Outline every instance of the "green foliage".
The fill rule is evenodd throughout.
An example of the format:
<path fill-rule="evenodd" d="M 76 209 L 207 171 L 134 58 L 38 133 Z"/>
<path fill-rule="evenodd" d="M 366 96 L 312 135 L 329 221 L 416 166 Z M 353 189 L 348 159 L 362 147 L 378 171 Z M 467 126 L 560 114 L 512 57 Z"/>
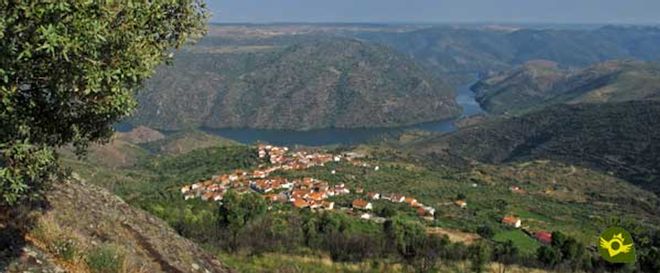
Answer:
<path fill-rule="evenodd" d="M 261 216 L 266 212 L 267 205 L 263 199 L 257 194 L 250 193 L 248 194 L 240 195 L 230 190 L 225 196 L 223 200 L 223 203 L 219 208 L 218 214 L 219 216 L 218 220 L 220 225 L 237 231 L 244 227 L 249 221 Z"/>
<path fill-rule="evenodd" d="M 521 251 L 525 253 L 534 253 L 539 246 L 540 246 L 539 242 L 529 236 L 523 232 L 517 229 L 515 230 L 508 230 L 497 233 L 493 238 L 494 241 L 502 243 L 506 243 L 511 240 L 517 248 Z"/>
<path fill-rule="evenodd" d="M 6 204 L 11 205 L 24 200 L 34 199 L 42 188 L 42 181 L 49 179 L 56 169 L 54 152 L 51 148 L 32 145 L 28 141 L 18 140 L 12 142 L 0 143 L 0 205 Z"/>
<path fill-rule="evenodd" d="M 478 234 L 483 237 L 489 239 L 494 237 L 495 233 L 492 227 L 488 226 L 482 226 L 477 229 L 477 234 Z"/>
<path fill-rule="evenodd" d="M 650 101 L 632 101 L 626 102 L 596 104 L 592 103 L 554 106 L 518 117 L 499 120 L 464 129 L 449 135 L 437 136 L 415 144 L 410 148 L 432 156 L 439 160 L 456 159 L 455 155 L 490 163 L 521 162 L 539 159 L 549 159 L 590 168 L 622 178 L 652 192 L 660 193 L 659 172 L 656 166 L 660 165 L 660 130 L 650 129 L 660 127 L 660 102 Z M 451 154 L 453 157 L 441 157 L 442 154 Z M 613 156 L 620 160 L 610 160 Z"/>
<path fill-rule="evenodd" d="M 400 260 L 416 271 L 433 271 L 438 264 L 450 264 L 468 259 L 468 247 L 462 244 L 449 244 L 445 237 L 426 236 L 425 225 L 437 225 L 449 231 L 456 229 L 472 233 L 484 226 L 489 226 L 496 235 L 492 239 L 502 243 L 493 243 L 492 260 L 507 265 L 541 266 L 531 258 L 540 244 L 528 235 L 518 230 L 503 230 L 499 222 L 503 214 L 512 212 L 523 219 L 531 229 L 561 230 L 584 242 L 596 236 L 601 225 L 632 223 L 637 220 L 612 220 L 606 223 L 585 220 L 611 215 L 611 207 L 563 201 L 542 194 L 548 185 L 560 188 L 570 184 L 574 195 L 596 191 L 600 195 L 622 196 L 642 192 L 616 179 L 579 168 L 558 164 L 529 162 L 524 164 L 503 166 L 477 165 L 470 170 L 425 167 L 418 157 L 397 151 L 364 145 L 360 147 L 368 154 L 367 163 L 381 166 L 379 172 L 354 166 L 346 161 L 294 172 L 275 173 L 290 178 L 310 176 L 334 183 L 345 182 L 350 188 L 361 187 L 367 192 L 399 193 L 416 198 L 425 204 L 436 206 L 455 200 L 459 192 L 471 197 L 469 209 L 462 209 L 450 203 L 442 207 L 437 223 L 423 223 L 408 204 L 396 204 L 383 200 L 372 201 L 377 211 L 387 208 L 396 214 L 394 218 L 405 226 L 387 232 L 383 225 L 361 220 L 340 210 L 318 213 L 291 208 L 290 204 L 273 204 L 270 211 L 255 217 L 235 217 L 241 224 L 230 227 L 227 216 L 223 219 L 218 202 L 205 202 L 198 199 L 184 201 L 178 189 L 182 185 L 241 168 L 250 171 L 262 162 L 255 157 L 254 151 L 245 146 L 222 147 L 199 150 L 184 155 L 155 157 L 144 164 L 129 170 L 117 171 L 131 179 L 111 177 L 112 181 L 122 181 L 114 188 L 124 198 L 164 219 L 182 235 L 211 248 L 257 257 L 279 253 L 286 255 L 329 255 L 333 261 L 361 262 L 375 260 L 388 264 Z M 598 260 L 587 256 L 581 258 L 572 254 L 575 247 L 566 247 L 565 253 L 559 248 L 560 261 L 546 267 L 573 270 L 599 268 Z M 347 205 L 360 194 L 350 194 L 330 198 L 338 204 Z M 521 185 L 529 194 L 512 194 L 508 188 L 512 184 Z M 104 180 L 101 169 L 90 169 L 86 164 L 83 169 Z M 653 242 L 654 233 L 634 238 L 648 238 L 647 242 Z M 594 180 L 601 188 L 581 183 Z M 632 207 L 622 204 L 617 211 L 627 211 Z M 471 183 L 477 179 L 481 186 L 474 188 Z M 562 260 L 563 256 L 574 257 L 574 261 Z M 651 201 L 655 199 L 650 195 L 639 194 Z M 505 203 L 504 208 L 497 209 L 497 203 Z M 657 221 L 652 217 L 647 217 L 648 222 Z M 630 230 L 644 230 L 641 226 Z M 334 176 L 330 170 L 338 170 Z M 96 183 L 104 183 L 91 178 Z"/>
<path fill-rule="evenodd" d="M 2 152 L 0 163 L 2 203 L 12 203 L 39 187 L 49 173 L 53 158 L 51 148 L 73 143 L 81 154 L 90 141 L 106 141 L 112 133 L 111 124 L 127 116 L 135 107 L 134 92 L 158 65 L 169 59 L 169 51 L 204 33 L 207 15 L 205 5 L 199 0 L 137 2 L 133 1 L 87 1 L 29 2 L 2 0 L 0 5 L 0 141 Z"/>
<path fill-rule="evenodd" d="M 497 244 L 493 251 L 493 259 L 498 262 L 507 265 L 512 264 L 519 261 L 520 256 L 520 252 L 519 250 L 512 241 L 506 241 L 508 242 Z"/>
<path fill-rule="evenodd" d="M 416 222 L 414 222 L 398 217 L 387 221 L 384 225 L 384 232 L 391 243 L 403 258 L 409 261 L 413 260 L 418 254 L 419 249 L 424 243 L 426 239 L 426 233 L 423 226 Z"/>
<path fill-rule="evenodd" d="M 561 260 L 561 253 L 555 248 L 550 246 L 544 245 L 537 249 L 537 251 L 536 258 L 545 265 L 548 266 L 552 266 L 550 267 L 557 265 Z"/>
<path fill-rule="evenodd" d="M 491 260 L 491 249 L 489 245 L 483 242 L 479 242 L 472 245 L 468 248 L 468 257 L 471 262 L 471 266 L 473 271 L 479 273 L 485 271 L 485 267 Z"/>
<path fill-rule="evenodd" d="M 238 235 L 245 226 L 250 222 L 265 214 L 267 206 L 264 200 L 257 194 L 251 193 L 240 195 L 230 190 L 224 197 L 223 203 L 218 210 L 218 225 L 223 228 L 227 229 L 232 235 L 230 244 L 230 248 L 234 251 L 238 251 Z"/>
<path fill-rule="evenodd" d="M 660 100 L 660 68 L 659 64 L 630 61 L 611 61 L 596 65 L 579 72 L 563 71 L 547 64 L 529 64 L 514 70 L 504 72 L 483 80 L 476 84 L 473 88 L 477 93 L 477 99 L 489 112 L 517 114 L 538 110 L 550 105 L 566 103 L 592 103 L 615 102 L 646 100 Z"/>
<path fill-rule="evenodd" d="M 86 260 L 85 260 L 90 269 L 94 273 L 118 273 L 123 272 L 125 255 L 121 250 L 114 246 L 110 245 L 103 245 L 93 249 L 87 253 Z"/>
<path fill-rule="evenodd" d="M 177 54 L 173 67 L 161 70 L 140 96 L 140 107 L 135 118 L 130 122 L 160 129 L 179 130 L 193 127 L 222 128 L 251 128 L 300 130 L 334 127 L 343 128 L 388 127 L 445 119 L 457 115 L 460 111 L 454 102 L 452 89 L 420 67 L 408 57 L 385 47 L 358 40 L 334 37 L 313 39 L 279 48 L 271 52 L 228 53 L 188 52 Z M 181 95 L 190 92 L 195 92 L 190 97 Z M 443 103 L 428 103 L 429 99 Z"/>
<path fill-rule="evenodd" d="M 76 243 L 72 240 L 62 240 L 54 242 L 53 248 L 56 255 L 64 260 L 69 262 L 73 261 L 77 258 L 80 253 Z"/>
<path fill-rule="evenodd" d="M 560 231 L 556 231 L 552 233 L 552 248 L 559 254 L 559 258 L 562 262 L 573 265 L 577 266 L 582 260 L 583 255 L 585 246 L 574 238 L 566 235 Z"/>

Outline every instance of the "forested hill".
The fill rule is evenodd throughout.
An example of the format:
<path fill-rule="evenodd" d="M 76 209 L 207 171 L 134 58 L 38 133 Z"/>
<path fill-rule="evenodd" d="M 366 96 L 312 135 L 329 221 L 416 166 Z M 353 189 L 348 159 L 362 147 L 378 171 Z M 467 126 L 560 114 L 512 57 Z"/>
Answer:
<path fill-rule="evenodd" d="M 237 49 L 231 52 L 184 52 L 177 54 L 173 66 L 164 68 L 147 84 L 148 88 L 140 94 L 140 107 L 132 123 L 159 129 L 174 130 L 192 127 L 207 127 L 214 128 L 241 127 L 300 130 L 331 127 L 389 127 L 451 118 L 459 113 L 460 109 L 453 100 L 453 89 L 420 67 L 408 57 L 384 47 L 356 40 L 334 38 L 300 42 L 286 47 L 243 51 Z"/>
<path fill-rule="evenodd" d="M 510 118 L 463 129 L 451 134 L 433 137 L 411 145 L 410 149 L 439 159 L 462 158 L 494 163 L 525 161 L 535 159 L 550 159 L 567 163 L 589 167 L 603 172 L 615 174 L 654 192 L 660 195 L 660 168 L 660 102 L 650 101 L 636 101 L 617 103 L 559 105 L 519 117 Z"/>
<path fill-rule="evenodd" d="M 515 70 L 504 72 L 483 80 L 476 84 L 473 88 L 477 93 L 477 99 L 485 109 L 493 113 L 516 112 L 525 112 L 542 108 L 549 105 L 565 103 L 590 103 L 617 102 L 639 100 L 660 100 L 660 64 L 631 61 L 610 61 L 593 66 L 583 70 L 573 71 L 561 70 L 547 62 L 540 62 L 530 63 Z"/>

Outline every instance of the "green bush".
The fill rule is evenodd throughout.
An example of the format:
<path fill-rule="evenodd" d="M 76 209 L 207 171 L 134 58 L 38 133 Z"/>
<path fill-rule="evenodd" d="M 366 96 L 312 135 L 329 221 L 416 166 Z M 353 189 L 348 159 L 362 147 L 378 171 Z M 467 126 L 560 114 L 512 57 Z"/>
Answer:
<path fill-rule="evenodd" d="M 78 249 L 75 243 L 71 240 L 61 240 L 54 243 L 54 250 L 56 255 L 66 261 L 73 261 L 78 255 Z"/>
<path fill-rule="evenodd" d="M 86 259 L 87 264 L 92 272 L 97 273 L 118 273 L 123 271 L 124 267 L 125 254 L 115 246 L 105 245 L 100 247 L 96 248 L 89 252 Z"/>

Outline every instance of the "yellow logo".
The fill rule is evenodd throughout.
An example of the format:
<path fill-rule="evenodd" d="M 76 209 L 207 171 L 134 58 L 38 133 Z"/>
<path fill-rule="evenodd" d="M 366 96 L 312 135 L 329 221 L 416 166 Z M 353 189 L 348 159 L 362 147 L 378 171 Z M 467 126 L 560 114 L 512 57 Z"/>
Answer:
<path fill-rule="evenodd" d="M 626 245 L 624 243 L 624 239 L 621 233 L 613 236 L 611 240 L 607 241 L 601 237 L 600 242 L 601 247 L 607 250 L 610 257 L 614 257 L 622 253 L 629 253 L 633 247 L 633 243 Z"/>
<path fill-rule="evenodd" d="M 607 230 L 600 236 L 599 243 L 599 251 L 605 260 L 616 263 L 627 263 L 635 261 L 635 252 L 633 240 L 630 233 L 621 228 L 615 227 Z"/>

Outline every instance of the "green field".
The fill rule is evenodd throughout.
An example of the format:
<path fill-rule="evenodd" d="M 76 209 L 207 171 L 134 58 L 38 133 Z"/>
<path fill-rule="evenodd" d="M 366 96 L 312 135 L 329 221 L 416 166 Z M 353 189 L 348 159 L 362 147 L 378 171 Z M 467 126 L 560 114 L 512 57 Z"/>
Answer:
<path fill-rule="evenodd" d="M 537 241 L 526 234 L 520 230 L 511 230 L 503 231 L 498 233 L 494 236 L 493 240 L 497 242 L 503 242 L 512 241 L 522 252 L 527 253 L 535 253 L 536 249 L 542 245 Z"/>

